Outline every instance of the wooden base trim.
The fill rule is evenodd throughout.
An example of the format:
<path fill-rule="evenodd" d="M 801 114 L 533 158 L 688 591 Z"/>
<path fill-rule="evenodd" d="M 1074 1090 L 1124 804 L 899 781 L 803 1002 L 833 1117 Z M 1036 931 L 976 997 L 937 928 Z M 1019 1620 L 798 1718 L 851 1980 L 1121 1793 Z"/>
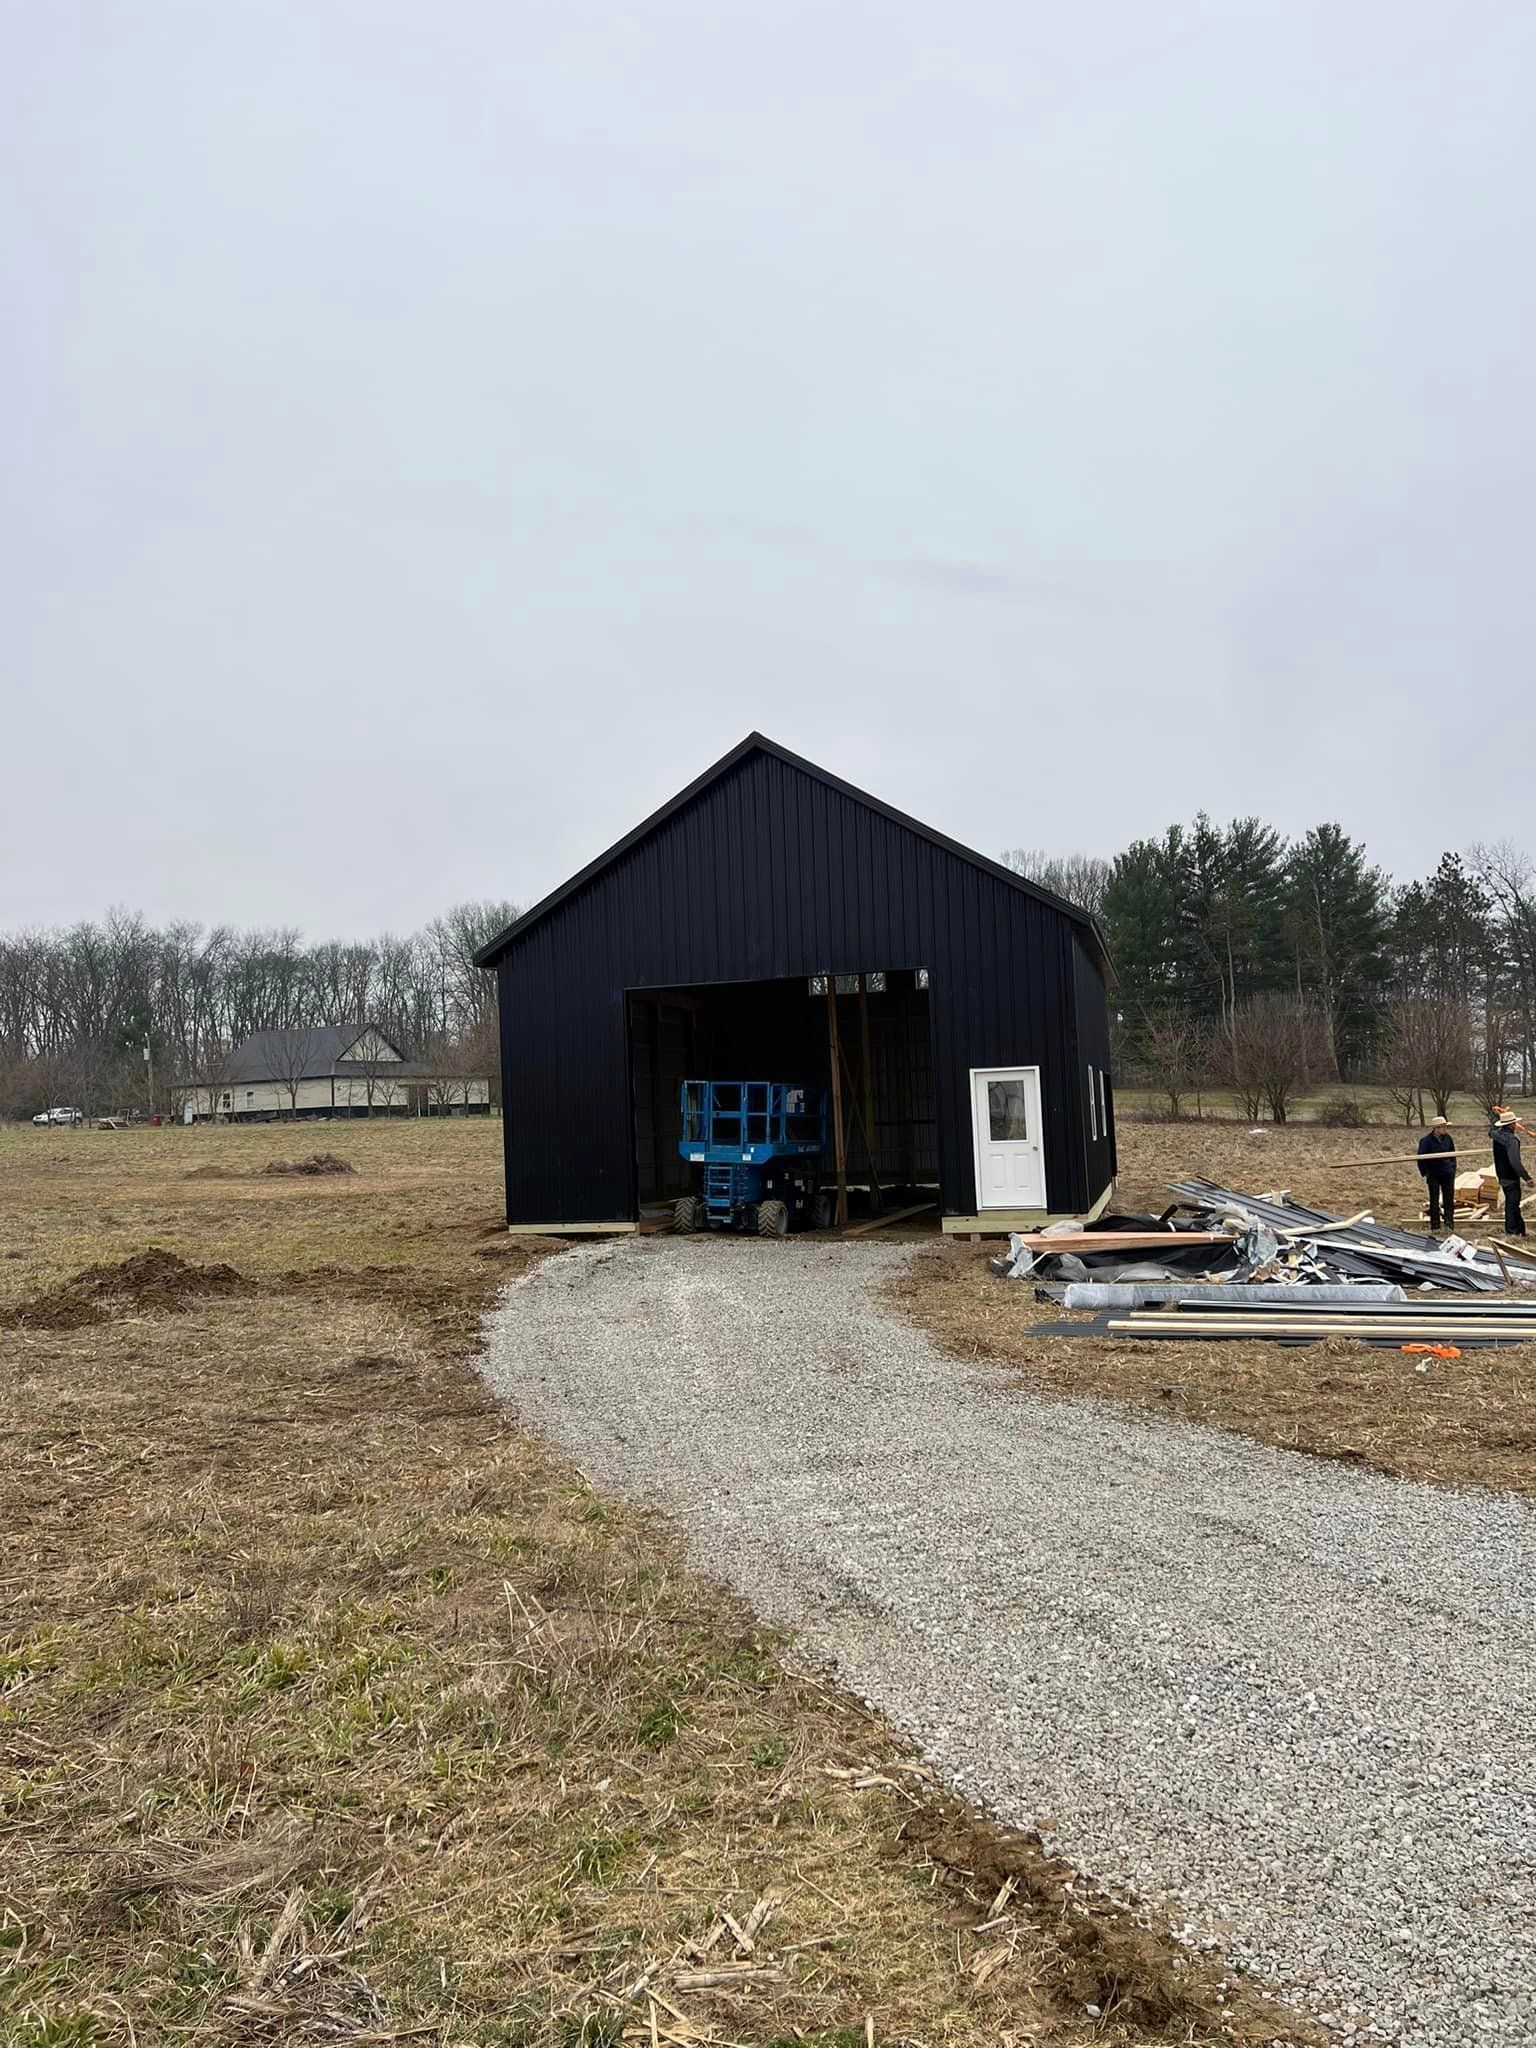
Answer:
<path fill-rule="evenodd" d="M 1092 1223 L 1106 1212 L 1113 1194 L 1113 1181 L 1104 1188 L 1091 1206 L 1083 1212 L 1051 1212 L 1041 1209 L 991 1210 L 972 1215 L 944 1215 L 941 1219 L 941 1228 L 944 1234 L 977 1236 L 1036 1231 L 1049 1225 L 1064 1222 Z"/>

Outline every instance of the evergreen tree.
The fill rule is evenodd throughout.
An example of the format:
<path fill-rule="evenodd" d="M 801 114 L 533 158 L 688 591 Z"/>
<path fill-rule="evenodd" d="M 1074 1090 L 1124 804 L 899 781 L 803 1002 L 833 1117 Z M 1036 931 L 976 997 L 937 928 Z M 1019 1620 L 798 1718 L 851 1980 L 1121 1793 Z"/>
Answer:
<path fill-rule="evenodd" d="M 1283 879 L 1286 933 L 1294 965 L 1296 994 L 1311 997 L 1322 1017 L 1328 1057 L 1341 1075 L 1366 1064 L 1374 1048 L 1390 966 L 1387 949 L 1389 886 L 1384 872 L 1369 865 L 1364 848 L 1335 823 L 1316 826 L 1291 848 Z"/>
<path fill-rule="evenodd" d="M 1184 916 L 1202 972 L 1196 1002 L 1218 1030 L 1229 1034 L 1238 1004 L 1285 983 L 1282 941 L 1284 906 L 1281 885 L 1286 850 L 1279 834 L 1254 817 L 1234 820 L 1223 830 L 1201 813 L 1188 837 Z"/>
<path fill-rule="evenodd" d="M 1184 911 L 1185 833 L 1175 824 L 1159 839 L 1137 840 L 1114 860 L 1101 903 L 1100 918 L 1118 977 L 1117 1004 L 1126 1018 L 1133 1044 L 1149 1018 L 1191 1009 L 1194 978 Z"/>
<path fill-rule="evenodd" d="M 1497 979 L 1498 938 L 1490 896 L 1455 853 L 1446 852 L 1428 881 L 1409 885 L 1399 892 L 1394 908 L 1390 937 L 1393 973 L 1402 994 L 1465 999 L 1485 995 L 1490 979 Z"/>

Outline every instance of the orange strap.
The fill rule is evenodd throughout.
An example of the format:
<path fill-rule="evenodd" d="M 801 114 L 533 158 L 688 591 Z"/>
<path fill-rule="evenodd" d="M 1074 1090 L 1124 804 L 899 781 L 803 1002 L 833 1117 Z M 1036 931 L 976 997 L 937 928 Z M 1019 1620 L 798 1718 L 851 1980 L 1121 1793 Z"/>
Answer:
<path fill-rule="evenodd" d="M 1400 1348 L 1403 1353 L 1414 1355 L 1429 1355 L 1444 1360 L 1458 1359 L 1463 1355 L 1458 1347 L 1447 1344 L 1414 1342 L 1403 1344 Z"/>

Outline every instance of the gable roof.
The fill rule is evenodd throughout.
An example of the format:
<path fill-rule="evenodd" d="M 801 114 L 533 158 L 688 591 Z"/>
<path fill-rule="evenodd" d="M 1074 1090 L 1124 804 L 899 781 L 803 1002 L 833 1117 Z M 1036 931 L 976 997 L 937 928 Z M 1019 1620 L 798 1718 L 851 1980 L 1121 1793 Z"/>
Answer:
<path fill-rule="evenodd" d="M 569 898 L 755 751 L 770 755 L 946 852 L 1052 908 L 1078 925 L 1101 966 L 1112 973 L 1107 947 L 1093 915 L 1008 867 L 968 848 L 754 731 L 646 819 L 567 881 L 523 913 L 473 955 L 477 967 L 492 967 L 516 939 Z"/>
<path fill-rule="evenodd" d="M 219 1077 L 222 1083 L 327 1078 L 355 1072 L 368 1062 L 346 1062 L 342 1057 L 370 1028 L 399 1054 L 400 1049 L 383 1029 L 367 1022 L 254 1032 L 229 1053 Z M 400 1063 L 388 1062 L 391 1074 L 403 1074 L 413 1066 L 402 1059 Z M 302 1072 L 295 1073 L 294 1066 L 302 1059 Z"/>

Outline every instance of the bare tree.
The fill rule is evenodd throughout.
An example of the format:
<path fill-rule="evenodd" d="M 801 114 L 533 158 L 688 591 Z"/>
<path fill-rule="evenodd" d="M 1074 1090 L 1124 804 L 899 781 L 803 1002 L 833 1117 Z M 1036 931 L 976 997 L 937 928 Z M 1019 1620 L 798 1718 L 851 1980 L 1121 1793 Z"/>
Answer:
<path fill-rule="evenodd" d="M 1262 992 L 1237 1003 L 1231 1014 L 1225 1057 L 1228 1082 L 1246 1114 L 1256 1118 L 1266 1106 L 1274 1123 L 1285 1124 L 1296 1093 L 1327 1059 L 1327 1023 L 1313 1004 L 1288 994 Z"/>
<path fill-rule="evenodd" d="M 1473 1052 L 1470 1091 L 1486 1115 L 1490 1115 L 1495 1107 L 1504 1103 L 1511 1071 L 1518 1059 L 1519 1027 L 1515 1011 L 1490 1003 L 1485 1007 Z"/>
<path fill-rule="evenodd" d="M 1420 1012 L 1417 1002 L 1410 999 L 1393 1005 L 1381 1046 L 1376 1077 L 1403 1116 L 1406 1126 L 1425 1123 L 1423 1068 L 1420 1043 Z"/>
<path fill-rule="evenodd" d="M 392 1066 L 381 1062 L 370 1083 L 369 1108 L 371 1115 L 376 1104 L 381 1112 L 387 1114 L 401 1098 L 404 1085 L 399 1075 L 397 1062 Z"/>
<path fill-rule="evenodd" d="M 498 1007 L 493 1003 L 476 1024 L 461 1035 L 458 1042 L 468 1079 L 486 1081 L 489 1107 L 500 1109 L 500 1028 Z"/>
<path fill-rule="evenodd" d="M 267 1075 L 289 1098 L 289 1120 L 296 1120 L 298 1095 L 301 1084 L 319 1060 L 325 1041 L 325 1034 L 312 1028 L 299 1027 L 271 1032 L 264 1043 L 263 1054 Z"/>
<path fill-rule="evenodd" d="M 370 1023 L 360 1034 L 354 1046 L 348 1050 L 344 1065 L 362 1081 L 368 1115 L 372 1115 L 377 1107 L 388 1111 L 400 1097 L 403 1086 L 401 1057 L 375 1025 Z"/>
<path fill-rule="evenodd" d="M 1528 1090 L 1536 1080 L 1536 863 L 1506 840 L 1490 846 L 1476 845 L 1471 850 L 1470 865 L 1492 902 L 1498 921 L 1506 967 L 1504 1001 L 1490 998 L 1489 1009 L 1503 1012 L 1498 1021 L 1506 1050 L 1518 1064 L 1522 1086 Z"/>
<path fill-rule="evenodd" d="M 470 1090 L 470 1077 L 464 1070 L 463 1047 L 457 1043 L 438 1047 L 430 1056 L 432 1073 L 428 1088 L 428 1099 L 434 1109 L 441 1113 L 467 1103 Z"/>
<path fill-rule="evenodd" d="M 1180 1120 L 1186 1098 L 1199 1090 L 1208 1065 L 1209 1050 L 1202 1027 L 1185 1012 L 1166 1011 L 1154 1014 L 1141 1032 L 1142 1066 L 1149 1083 L 1165 1098 L 1170 1119 Z"/>
<path fill-rule="evenodd" d="M 225 1088 L 229 1049 L 209 1034 L 204 1041 L 201 1060 L 191 1067 L 189 1078 L 172 1091 L 180 1105 L 191 1099 L 194 1116 L 198 1114 L 201 1097 L 206 1093 L 208 1120 L 217 1121 L 220 1111 L 220 1097 Z"/>
<path fill-rule="evenodd" d="M 1473 1022 L 1469 1004 L 1455 997 L 1430 995 L 1398 999 L 1389 1008 L 1380 1074 L 1394 1102 L 1404 1111 L 1405 1122 L 1425 1122 L 1424 1095 L 1429 1094 L 1438 1115 L 1449 1116 L 1452 1097 L 1470 1086 L 1474 1073 Z"/>
<path fill-rule="evenodd" d="M 1002 853 L 1002 864 L 1095 916 L 1100 912 L 1114 863 L 1101 857 L 1079 853 L 1052 855 L 1039 848 L 1015 848 Z"/>

